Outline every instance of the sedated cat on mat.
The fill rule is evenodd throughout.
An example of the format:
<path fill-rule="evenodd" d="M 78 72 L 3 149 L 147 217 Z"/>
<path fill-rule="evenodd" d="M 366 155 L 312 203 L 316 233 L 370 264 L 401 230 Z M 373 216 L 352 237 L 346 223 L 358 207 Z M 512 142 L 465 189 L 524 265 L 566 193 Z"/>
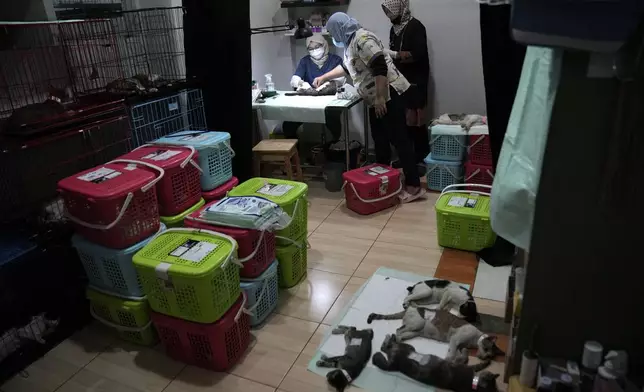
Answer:
<path fill-rule="evenodd" d="M 475 326 L 445 310 L 432 310 L 412 305 L 407 305 L 405 310 L 391 315 L 384 315 L 373 313 L 368 316 L 367 322 L 371 324 L 373 320 L 390 320 L 403 319 L 403 325 L 396 330 L 396 338 L 401 341 L 407 340 L 417 337 L 423 337 L 449 343 L 449 349 L 446 360 L 452 361 L 456 359 L 459 348 L 478 348 L 478 356 L 481 360 L 490 359 L 505 353 L 496 346 L 496 336 L 491 336 L 482 332 Z M 433 318 L 425 317 L 431 313 L 435 313 Z"/>
<path fill-rule="evenodd" d="M 490 363 L 489 359 L 477 365 L 467 366 L 468 356 L 467 348 L 460 349 L 457 363 L 444 360 L 436 356 L 417 353 L 413 346 L 398 342 L 394 335 L 387 335 L 381 347 L 381 351 L 373 355 L 372 363 L 383 371 L 397 371 L 419 382 L 439 388 L 452 390 L 456 392 L 469 392 L 473 391 L 484 392 L 497 392 L 496 380 L 500 374 L 494 374 L 488 371 L 484 371 L 477 375 L 476 373 L 486 368 Z"/>
<path fill-rule="evenodd" d="M 344 334 L 346 345 L 344 355 L 333 357 L 328 357 L 323 354 L 316 364 L 318 367 L 337 368 L 327 373 L 326 377 L 329 384 L 335 388 L 337 392 L 343 392 L 360 374 L 365 367 L 371 357 L 371 347 L 374 334 L 372 329 L 358 330 L 354 327 L 344 326 L 337 326 L 332 332 L 332 334 Z"/>
<path fill-rule="evenodd" d="M 447 280 L 435 279 L 421 282 L 407 288 L 409 294 L 404 301 L 404 306 L 412 302 L 418 307 L 427 307 L 428 305 L 439 304 L 438 308 L 448 310 L 453 307 L 457 307 L 465 320 L 471 323 L 477 323 L 480 319 L 474 299 L 470 291 L 455 283 Z"/>
<path fill-rule="evenodd" d="M 5 130 L 16 130 L 23 126 L 36 123 L 57 117 L 66 113 L 67 111 L 64 104 L 70 102 L 73 98 L 73 94 L 70 87 L 62 89 L 50 87 L 48 92 L 49 96 L 44 102 L 31 104 L 15 109 L 5 123 Z"/>

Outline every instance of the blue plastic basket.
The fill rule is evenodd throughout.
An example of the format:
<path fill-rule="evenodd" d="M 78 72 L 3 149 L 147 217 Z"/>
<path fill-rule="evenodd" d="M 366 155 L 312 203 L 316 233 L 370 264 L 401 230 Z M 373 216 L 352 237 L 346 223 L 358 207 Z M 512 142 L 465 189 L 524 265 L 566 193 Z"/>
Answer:
<path fill-rule="evenodd" d="M 184 90 L 174 95 L 148 101 L 132 106 L 130 114 L 133 133 L 133 147 L 135 148 L 154 140 L 175 132 L 186 130 L 206 130 L 207 128 L 202 93 L 198 88 L 190 90 Z"/>
<path fill-rule="evenodd" d="M 279 292 L 278 277 L 278 262 L 274 261 L 268 269 L 261 274 L 258 278 L 250 280 L 243 280 L 240 285 L 242 290 L 246 293 L 247 299 L 247 308 L 251 313 L 251 326 L 254 327 L 263 323 L 271 312 L 275 309 L 278 303 Z"/>
<path fill-rule="evenodd" d="M 223 184 L 232 178 L 232 160 L 234 153 L 230 146 L 230 134 L 226 132 L 204 131 L 182 131 L 166 136 L 155 141 L 155 143 L 189 146 L 195 147 L 199 154 L 199 164 L 203 172 L 201 178 L 202 190 L 209 191 Z"/>
<path fill-rule="evenodd" d="M 77 234 L 72 237 L 72 243 L 76 250 L 87 274 L 90 286 L 99 290 L 122 297 L 129 298 L 139 298 L 145 295 L 141 287 L 140 281 L 133 264 L 132 260 L 132 256 L 146 245 L 150 241 L 151 237 L 128 248 L 120 250 L 107 248 L 89 241 Z M 160 232 L 166 229 L 165 225 L 161 223 Z"/>
<path fill-rule="evenodd" d="M 466 158 L 467 142 L 467 132 L 459 125 L 437 125 L 430 127 L 430 139 L 431 151 L 433 159 L 444 161 L 456 161 L 461 162 Z"/>
<path fill-rule="evenodd" d="M 453 184 L 458 184 L 463 182 L 464 169 L 461 162 L 445 161 L 433 159 L 433 151 L 424 160 L 427 167 L 426 177 L 428 189 L 436 191 L 441 191 L 446 187 Z"/>

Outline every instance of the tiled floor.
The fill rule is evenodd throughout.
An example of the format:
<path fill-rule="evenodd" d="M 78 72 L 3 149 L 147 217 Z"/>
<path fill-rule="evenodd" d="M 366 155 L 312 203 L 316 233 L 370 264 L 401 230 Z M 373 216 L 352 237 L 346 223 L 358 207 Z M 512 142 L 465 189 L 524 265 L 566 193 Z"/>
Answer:
<path fill-rule="evenodd" d="M 431 193 L 426 200 L 365 217 L 349 211 L 342 202 L 340 193 L 327 193 L 319 183 L 312 183 L 310 188 L 309 227 L 309 268 L 307 280 L 295 288 L 282 292 L 278 311 L 261 330 L 252 331 L 255 338 L 252 347 L 240 363 L 228 373 L 216 373 L 181 364 L 166 357 L 160 347 L 150 349 L 128 344 L 114 338 L 100 325 L 92 325 L 61 344 L 27 370 L 28 377 L 17 376 L 1 387 L 2 392 L 26 391 L 33 392 L 195 392 L 199 391 L 246 392 L 328 392 L 325 379 L 306 370 L 307 366 L 329 325 L 364 282 L 381 266 L 449 279 L 473 285 L 478 261 L 471 253 L 439 249 L 437 244 L 434 205 L 437 196 Z M 477 299 L 481 313 L 503 316 L 504 303 Z M 493 370 L 502 372 L 502 364 L 496 363 Z"/>

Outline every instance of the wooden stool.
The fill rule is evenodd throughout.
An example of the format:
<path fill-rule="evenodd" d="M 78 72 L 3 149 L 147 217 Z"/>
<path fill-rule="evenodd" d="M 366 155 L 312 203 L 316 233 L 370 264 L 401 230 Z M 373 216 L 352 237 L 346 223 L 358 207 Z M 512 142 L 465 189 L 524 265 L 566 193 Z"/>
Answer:
<path fill-rule="evenodd" d="M 303 181 L 303 177 L 297 145 L 298 139 L 266 139 L 258 143 L 253 149 L 254 155 L 254 166 L 255 176 L 260 176 L 262 162 L 283 162 L 289 180 L 293 180 L 293 164 L 295 167 L 298 181 Z"/>

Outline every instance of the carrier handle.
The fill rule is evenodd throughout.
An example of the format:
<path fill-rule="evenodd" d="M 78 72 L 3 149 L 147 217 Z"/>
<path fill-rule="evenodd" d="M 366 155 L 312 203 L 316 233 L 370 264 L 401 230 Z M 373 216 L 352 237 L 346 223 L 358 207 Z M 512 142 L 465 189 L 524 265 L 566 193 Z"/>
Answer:
<path fill-rule="evenodd" d="M 107 225 L 92 224 L 84 221 L 72 215 L 67 208 L 65 211 L 65 216 L 73 222 L 85 227 L 98 230 L 108 230 L 112 228 L 117 224 L 118 224 L 125 214 L 134 196 L 133 192 L 129 192 L 115 220 Z M 144 162 L 134 160 L 122 159 L 116 159 L 107 163 L 118 163 L 116 162 L 139 164 L 152 168 L 159 171 L 160 175 L 156 178 L 141 188 L 141 192 L 146 192 L 159 181 L 162 179 L 165 173 L 163 169 L 157 166 Z"/>
<path fill-rule="evenodd" d="M 237 242 L 231 237 L 225 234 L 216 232 L 211 230 L 191 228 L 170 228 L 165 231 L 158 233 L 147 242 L 150 243 L 155 240 L 159 236 L 171 232 L 180 232 L 201 233 L 205 233 L 210 234 L 217 237 L 221 237 L 226 239 L 230 241 L 234 245 L 228 255 L 225 261 L 221 264 L 220 268 L 225 269 L 229 261 L 243 268 L 243 265 L 237 259 L 233 257 L 234 252 L 237 246 Z"/>
<path fill-rule="evenodd" d="M 397 195 L 402 191 L 403 187 L 402 182 L 400 182 L 400 185 L 398 189 L 393 193 L 389 195 L 382 197 L 374 199 L 368 200 L 363 199 L 358 193 L 355 188 L 353 184 L 346 181 L 344 182 L 343 189 L 348 183 L 355 195 L 360 201 L 367 203 L 373 203 L 389 199 Z"/>
<path fill-rule="evenodd" d="M 180 165 L 180 169 L 184 169 L 187 164 L 190 163 L 202 173 L 204 172 L 199 165 L 195 162 L 193 158 L 196 153 L 196 149 L 192 146 L 186 145 L 187 146 L 182 145 L 178 145 L 166 144 L 158 143 L 160 144 L 145 144 L 135 149 L 134 151 L 144 147 L 150 147 L 165 146 L 180 149 L 180 148 L 189 149 L 191 153 Z"/>
<path fill-rule="evenodd" d="M 225 141 L 224 143 L 229 150 L 230 150 L 231 154 L 231 158 L 233 158 L 237 155 L 236 154 L 234 150 L 231 146 L 229 141 Z"/>
<path fill-rule="evenodd" d="M 245 310 L 245 306 L 247 302 L 247 298 L 246 294 L 244 290 L 241 290 L 242 295 L 243 297 L 243 301 L 239 310 L 234 318 L 235 323 L 237 323 L 242 313 L 244 313 L 248 314 L 246 308 Z"/>
<path fill-rule="evenodd" d="M 465 178 L 465 181 L 469 181 L 469 180 L 477 175 L 481 172 L 481 169 L 476 169 L 469 177 Z M 487 174 L 491 176 L 494 180 L 494 174 L 488 169 L 486 169 Z"/>
<path fill-rule="evenodd" d="M 480 135 L 480 137 L 474 141 L 471 145 L 468 146 L 468 153 L 470 152 L 471 148 L 472 148 L 478 144 L 480 142 L 484 140 L 487 135 Z"/>
<path fill-rule="evenodd" d="M 440 197 L 446 194 L 457 193 L 462 193 L 467 190 L 447 190 L 450 189 L 454 189 L 460 187 L 478 187 L 492 190 L 492 186 L 481 184 L 453 184 L 444 188 L 443 190 L 437 199 L 435 205 L 438 205 L 438 201 L 440 200 Z M 491 196 L 490 192 L 478 191 L 466 191 L 471 194 L 473 193 L 486 196 Z"/>
<path fill-rule="evenodd" d="M 101 317 L 96 314 L 94 310 L 92 305 L 90 303 L 90 313 L 92 317 L 103 324 L 116 329 L 120 331 L 129 332 L 141 332 L 151 326 L 152 322 L 151 319 L 144 327 L 128 327 L 116 324 Z"/>
<path fill-rule="evenodd" d="M 281 236 L 276 236 L 275 235 L 276 239 L 280 239 L 290 243 L 300 249 L 304 248 L 304 246 L 300 243 L 290 238 Z M 306 247 L 307 249 L 311 249 L 311 246 L 307 238 L 306 243 Z"/>

